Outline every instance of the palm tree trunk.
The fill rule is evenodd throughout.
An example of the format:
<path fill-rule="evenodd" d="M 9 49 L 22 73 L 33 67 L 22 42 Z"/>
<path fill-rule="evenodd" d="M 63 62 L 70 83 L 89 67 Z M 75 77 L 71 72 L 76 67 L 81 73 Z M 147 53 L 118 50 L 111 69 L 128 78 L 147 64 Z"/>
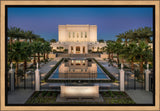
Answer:
<path fill-rule="evenodd" d="M 10 45 L 12 45 L 12 38 L 11 36 L 9 41 Z"/>
<path fill-rule="evenodd" d="M 125 46 L 127 46 L 127 39 L 125 39 Z"/>
<path fill-rule="evenodd" d="M 24 60 L 24 69 L 23 69 L 24 71 L 24 73 L 27 68 L 27 62 L 28 61 Z"/>
<path fill-rule="evenodd" d="M 36 56 L 35 58 L 36 55 L 34 53 L 34 57 L 33 64 L 36 65 Z"/>
<path fill-rule="evenodd" d="M 45 57 L 45 52 L 44 54 L 44 60 L 46 64 Z"/>
<path fill-rule="evenodd" d="M 19 41 L 19 36 L 17 39 L 18 43 Z"/>
<path fill-rule="evenodd" d="M 29 40 L 31 44 L 31 37 Z"/>
<path fill-rule="evenodd" d="M 110 58 L 110 52 L 109 54 L 109 60 Z"/>
<path fill-rule="evenodd" d="M 134 68 L 133 59 L 131 62 L 131 69 L 133 72 Z"/>
<path fill-rule="evenodd" d="M 112 56 L 112 61 L 113 59 L 113 52 L 111 58 Z"/>
<path fill-rule="evenodd" d="M 40 63 L 40 53 L 38 53 L 38 63 Z"/>
<path fill-rule="evenodd" d="M 48 56 L 48 52 L 47 55 L 47 59 L 49 59 Z"/>
<path fill-rule="evenodd" d="M 140 78 L 143 79 L 143 61 L 141 61 L 140 64 Z"/>
<path fill-rule="evenodd" d="M 119 54 L 117 54 L 117 62 L 119 66 Z"/>
<path fill-rule="evenodd" d="M 18 65 L 19 65 L 17 61 L 16 64 L 16 69 L 15 73 L 18 74 Z"/>
<path fill-rule="evenodd" d="M 124 58 L 122 56 L 122 60 L 121 58 L 123 65 L 124 63 Z"/>

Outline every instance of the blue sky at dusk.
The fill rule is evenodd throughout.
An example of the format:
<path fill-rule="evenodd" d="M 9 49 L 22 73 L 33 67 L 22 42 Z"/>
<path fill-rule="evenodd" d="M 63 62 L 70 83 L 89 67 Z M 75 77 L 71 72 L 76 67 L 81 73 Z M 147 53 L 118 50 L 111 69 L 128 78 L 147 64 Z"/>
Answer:
<path fill-rule="evenodd" d="M 65 7 L 66 8 L 58 7 L 54 7 L 48 8 L 44 7 L 40 8 L 36 7 L 36 8 L 32 7 L 20 8 L 21 7 L 13 8 L 9 7 L 8 10 L 8 27 L 13 26 L 19 27 L 24 30 L 32 30 L 34 33 L 39 35 L 47 40 L 54 39 L 58 40 L 58 25 L 75 24 L 84 24 L 97 25 L 97 39 L 112 40 L 116 40 L 115 36 L 130 29 L 136 29 L 140 27 L 148 26 L 149 27 L 153 27 L 152 21 L 153 19 L 153 9 L 144 7 L 138 8 L 131 8 L 127 7 L 123 8 L 121 7 L 119 8 L 115 7 L 105 8 L 101 7 L 101 8 L 92 7 L 88 8 L 84 7 L 83 8 Z"/>

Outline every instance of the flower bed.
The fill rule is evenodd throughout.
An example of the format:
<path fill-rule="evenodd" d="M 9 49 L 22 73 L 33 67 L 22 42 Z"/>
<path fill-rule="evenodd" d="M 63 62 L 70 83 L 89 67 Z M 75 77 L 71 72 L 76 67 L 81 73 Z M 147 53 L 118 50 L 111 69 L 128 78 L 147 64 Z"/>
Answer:
<path fill-rule="evenodd" d="M 100 93 L 104 101 L 99 103 L 95 102 L 70 102 L 68 103 L 56 102 L 56 99 L 59 93 L 54 91 L 37 91 L 33 93 L 31 97 L 27 100 L 25 104 L 97 104 L 95 105 L 102 104 L 135 104 L 135 103 L 125 92 L 117 91 L 108 91 L 102 92 Z"/>

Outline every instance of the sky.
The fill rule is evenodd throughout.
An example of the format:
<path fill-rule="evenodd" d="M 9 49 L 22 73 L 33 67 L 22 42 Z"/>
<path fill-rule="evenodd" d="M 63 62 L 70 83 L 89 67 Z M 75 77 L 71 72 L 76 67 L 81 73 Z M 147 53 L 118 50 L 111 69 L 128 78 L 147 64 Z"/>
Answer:
<path fill-rule="evenodd" d="M 145 26 L 154 28 L 153 27 L 153 8 L 149 7 L 8 7 L 8 27 L 15 26 L 20 28 L 24 30 L 32 30 L 33 32 L 34 33 L 39 35 L 46 40 L 49 40 L 54 39 L 58 40 L 58 25 L 74 24 L 82 24 L 97 25 L 97 38 L 98 40 L 102 39 L 107 40 L 116 40 L 115 36 L 119 34 L 129 30 L 130 29 L 136 29 L 140 27 L 145 27 Z"/>

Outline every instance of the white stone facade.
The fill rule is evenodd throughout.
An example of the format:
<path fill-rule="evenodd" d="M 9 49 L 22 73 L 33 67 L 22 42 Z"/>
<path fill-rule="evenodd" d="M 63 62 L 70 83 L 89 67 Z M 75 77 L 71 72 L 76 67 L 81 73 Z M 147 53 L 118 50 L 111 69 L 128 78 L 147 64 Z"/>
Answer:
<path fill-rule="evenodd" d="M 58 42 L 56 43 L 52 43 L 51 46 L 53 49 L 54 50 L 61 51 L 65 49 L 68 49 L 68 53 L 71 54 L 87 54 L 88 52 L 88 50 L 96 51 L 101 48 L 107 45 L 105 44 L 107 43 L 101 43 L 97 42 L 97 26 L 95 25 L 59 25 L 58 28 Z M 63 47 L 64 48 L 59 48 L 59 47 Z"/>

